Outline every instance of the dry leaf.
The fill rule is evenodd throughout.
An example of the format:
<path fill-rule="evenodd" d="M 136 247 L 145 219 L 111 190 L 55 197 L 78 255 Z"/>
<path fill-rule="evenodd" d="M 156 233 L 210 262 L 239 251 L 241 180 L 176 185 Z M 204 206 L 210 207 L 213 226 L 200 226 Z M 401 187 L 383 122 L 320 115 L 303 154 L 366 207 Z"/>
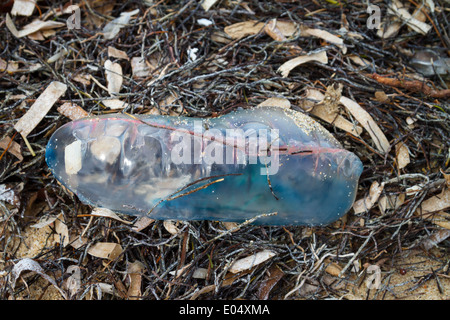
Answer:
<path fill-rule="evenodd" d="M 317 103 L 312 105 L 312 108 L 308 108 L 304 106 L 302 106 L 305 110 L 318 117 L 355 136 L 359 136 L 363 131 L 361 127 L 354 124 L 346 119 L 338 113 L 338 110 L 330 111 L 327 104 L 323 103 L 325 97 L 320 91 L 312 89 L 307 89 L 306 99 L 309 99 L 317 101 Z"/>
<path fill-rule="evenodd" d="M 340 101 L 360 124 L 364 127 L 371 137 L 377 148 L 380 152 L 385 153 L 389 152 L 390 148 L 390 144 L 386 137 L 375 121 L 373 119 L 368 112 L 363 109 L 358 103 L 348 98 L 343 96 Z"/>
<path fill-rule="evenodd" d="M 256 106 L 259 107 L 279 107 L 283 108 L 290 109 L 291 105 L 290 101 L 284 98 L 280 98 L 272 97 L 274 98 L 269 98 L 258 105 Z"/>
<path fill-rule="evenodd" d="M 11 14 L 13 15 L 30 16 L 32 15 L 34 10 L 36 6 L 36 0 L 15 0 L 13 6 L 11 10 Z"/>
<path fill-rule="evenodd" d="M 222 222 L 222 223 L 227 230 L 232 230 L 238 227 L 238 223 L 234 222 L 227 222 L 226 221 Z"/>
<path fill-rule="evenodd" d="M 6 136 L 0 140 L 0 149 L 6 150 L 17 158 L 18 158 L 20 162 L 23 161 L 23 158 L 20 144 L 16 142 L 11 140 L 10 136 Z"/>
<path fill-rule="evenodd" d="M 122 59 L 129 60 L 129 58 L 126 52 L 115 48 L 111 46 L 108 46 L 108 57 L 113 57 L 118 59 Z"/>
<path fill-rule="evenodd" d="M 141 295 L 142 272 L 145 268 L 143 264 L 139 261 L 135 261 L 127 266 L 127 274 L 128 276 L 130 281 L 130 285 L 128 290 L 127 295 L 130 300 L 138 300 Z"/>
<path fill-rule="evenodd" d="M 19 68 L 19 64 L 15 61 L 8 61 L 8 62 L 0 58 L 0 72 L 4 72 L 5 70 L 8 74 L 12 74 L 17 72 L 20 71 Z"/>
<path fill-rule="evenodd" d="M 133 57 L 131 60 L 132 74 L 134 78 L 145 78 L 150 76 L 151 75 L 151 71 L 144 58 L 138 57 Z"/>
<path fill-rule="evenodd" d="M 354 203 L 353 208 L 355 212 L 355 214 L 358 214 L 366 211 L 372 208 L 379 198 L 384 188 L 384 183 L 379 184 L 377 181 L 374 181 L 371 186 L 369 192 L 369 194 L 364 198 L 358 200 Z"/>
<path fill-rule="evenodd" d="M 105 208 L 99 208 L 97 207 L 92 210 L 91 215 L 95 216 L 112 218 L 125 224 L 131 224 L 132 222 L 121 219 L 116 213 L 109 209 Z"/>
<path fill-rule="evenodd" d="M 450 214 L 443 211 L 450 207 L 450 189 L 447 189 L 440 194 L 432 197 L 422 202 L 421 206 L 417 209 L 416 214 L 420 215 L 422 218 L 427 219 L 439 226 L 446 229 L 450 229 Z"/>
<path fill-rule="evenodd" d="M 286 62 L 282 65 L 281 65 L 277 71 L 281 73 L 283 77 L 287 77 L 289 74 L 291 70 L 300 65 L 311 61 L 316 61 L 327 65 L 328 61 L 327 55 L 325 51 L 321 51 L 321 52 L 308 55 L 305 55 L 297 57 Z"/>
<path fill-rule="evenodd" d="M 397 35 L 399 31 L 402 26 L 402 23 L 394 21 L 387 22 L 385 18 L 377 32 L 377 36 L 383 39 L 386 39 L 391 38 Z"/>
<path fill-rule="evenodd" d="M 432 27 L 430 25 L 420 21 L 413 17 L 403 5 L 400 1 L 393 1 L 388 7 L 388 13 L 393 14 L 397 16 L 413 30 L 418 33 L 425 35 L 429 32 Z"/>
<path fill-rule="evenodd" d="M 400 142 L 395 146 L 396 154 L 397 166 L 399 170 L 402 169 L 407 166 L 410 162 L 409 150 L 405 143 L 401 142 Z"/>
<path fill-rule="evenodd" d="M 304 36 L 313 36 L 324 40 L 337 46 L 341 49 L 343 54 L 346 54 L 347 50 L 346 46 L 344 44 L 343 39 L 336 36 L 327 31 L 318 29 L 314 29 L 305 27 L 301 27 L 301 35 Z"/>
<path fill-rule="evenodd" d="M 164 220 L 163 225 L 164 227 L 170 234 L 175 235 L 179 233 L 179 230 L 177 226 L 175 225 L 176 221 L 168 220 Z"/>
<path fill-rule="evenodd" d="M 331 276 L 339 277 L 340 272 L 342 271 L 342 267 L 336 263 L 334 262 L 333 262 L 329 264 L 328 265 L 325 270 L 328 274 L 333 275 Z"/>
<path fill-rule="evenodd" d="M 427 252 L 441 242 L 445 240 L 449 237 L 450 237 L 450 230 L 448 229 L 443 229 L 434 232 L 424 240 L 422 241 L 421 245 Z"/>
<path fill-rule="evenodd" d="M 91 75 L 87 74 L 78 74 L 71 78 L 75 81 L 87 86 L 91 84 L 90 77 L 91 79 Z"/>
<path fill-rule="evenodd" d="M 71 102 L 67 102 L 58 107 L 57 110 L 58 112 L 72 120 L 75 120 L 83 118 L 88 116 L 89 114 L 82 108 L 76 104 Z"/>
<path fill-rule="evenodd" d="M 14 127 L 24 138 L 30 133 L 45 116 L 56 101 L 64 94 L 67 89 L 67 85 L 57 81 L 53 81 L 35 101 L 34 103 L 26 113 L 25 115 L 21 117 Z"/>
<path fill-rule="evenodd" d="M 119 99 L 104 99 L 106 100 L 102 100 L 102 104 L 109 108 L 113 110 L 120 109 L 124 109 L 128 107 L 129 106 L 128 103 L 125 102 Z"/>
<path fill-rule="evenodd" d="M 149 218 L 145 216 L 142 216 L 135 222 L 132 228 L 133 231 L 139 232 L 146 228 L 156 220 Z"/>
<path fill-rule="evenodd" d="M 67 268 L 66 273 L 71 275 L 64 281 L 64 286 L 69 293 L 70 298 L 71 297 L 75 295 L 81 287 L 81 269 L 79 266 L 75 265 L 71 265 Z"/>
<path fill-rule="evenodd" d="M 122 72 L 122 68 L 120 64 L 116 63 L 114 63 L 109 59 L 105 61 L 104 65 L 106 77 L 107 85 L 107 89 L 110 95 L 113 95 L 120 92 L 123 80 Z"/>
<path fill-rule="evenodd" d="M 252 255 L 238 260 L 234 262 L 231 266 L 228 271 L 232 273 L 238 273 L 242 271 L 250 269 L 257 265 L 262 263 L 270 259 L 274 256 L 276 255 L 276 253 L 272 251 L 268 250 L 264 250 Z"/>
<path fill-rule="evenodd" d="M 89 248 L 88 253 L 93 256 L 100 258 L 106 259 L 113 260 L 120 256 L 123 250 L 120 244 L 108 242 L 98 242 Z"/>
<path fill-rule="evenodd" d="M 357 55 L 353 54 L 347 56 L 351 61 L 360 66 L 365 68 L 370 66 L 372 65 L 372 63 L 366 59 L 362 58 Z"/>
<path fill-rule="evenodd" d="M 12 34 L 17 38 L 21 38 L 32 34 L 38 31 L 46 30 L 64 27 L 65 25 L 64 23 L 53 21 L 49 21 L 35 20 L 29 24 L 23 27 L 22 31 L 18 31 L 16 27 L 12 21 L 10 16 L 8 13 L 6 16 L 6 25 Z"/>
<path fill-rule="evenodd" d="M 224 28 L 224 32 L 230 37 L 233 39 L 239 39 L 249 35 L 253 35 L 257 34 L 262 31 L 264 27 L 264 23 L 259 22 L 250 20 L 252 21 L 247 21 L 238 23 L 228 26 Z"/>
<path fill-rule="evenodd" d="M 265 25 L 264 30 L 271 38 L 277 41 L 284 41 L 287 39 L 286 38 L 281 31 L 277 26 L 277 21 L 278 20 L 274 19 Z"/>
<path fill-rule="evenodd" d="M 291 21 L 277 20 L 276 21 L 276 30 L 266 30 L 264 23 L 253 20 L 241 22 L 225 27 L 224 31 L 227 35 L 233 39 L 239 39 L 246 36 L 251 35 L 257 34 L 263 30 L 276 40 L 281 41 L 276 39 L 278 39 L 296 36 L 300 30 L 298 24 Z M 274 26 L 273 19 L 268 25 Z M 273 34 L 274 32 L 278 35 Z"/>
<path fill-rule="evenodd" d="M 443 174 L 446 184 L 447 187 L 450 187 L 450 173 L 447 173 L 442 170 L 442 168 L 440 168 L 440 172 Z"/>
<path fill-rule="evenodd" d="M 103 29 L 103 35 L 105 39 L 110 40 L 116 37 L 120 30 L 127 25 L 131 18 L 133 16 L 139 13 L 139 9 L 137 9 L 130 12 L 122 12 L 120 16 L 117 18 L 107 23 Z"/>
<path fill-rule="evenodd" d="M 284 275 L 284 273 L 278 266 L 274 264 L 269 269 L 265 278 L 261 283 L 258 289 L 258 299 L 263 300 L 267 300 L 269 297 L 270 292 L 273 288 L 281 279 Z"/>
<path fill-rule="evenodd" d="M 30 226 L 30 227 L 39 229 L 47 226 L 53 223 L 53 222 L 59 217 L 55 215 L 45 215 L 39 219 L 39 222 Z"/>
<path fill-rule="evenodd" d="M 88 243 L 88 239 L 84 237 L 75 234 L 71 234 L 70 239 L 70 244 L 73 248 L 78 249 L 80 248 Z"/>
<path fill-rule="evenodd" d="M 206 11 L 207 11 L 219 0 L 203 0 L 201 4 L 202 8 Z"/>
<path fill-rule="evenodd" d="M 55 287 L 66 300 L 67 297 L 64 291 L 58 287 L 54 279 L 47 275 L 39 264 L 39 263 L 29 258 L 25 258 L 20 260 L 17 264 L 15 264 L 11 272 L 12 279 L 11 280 L 11 285 L 14 290 L 17 280 L 23 271 L 31 271 L 36 273 L 43 277 Z"/>
<path fill-rule="evenodd" d="M 399 208 L 404 202 L 406 197 L 405 193 L 401 193 L 397 195 L 386 195 L 381 197 L 378 202 L 378 205 L 382 213 L 385 214 L 387 210 L 395 210 Z"/>
<path fill-rule="evenodd" d="M 66 247 L 69 243 L 69 233 L 68 228 L 65 222 L 64 216 L 62 213 L 58 215 L 56 220 L 55 221 L 55 230 L 57 234 L 56 234 L 54 238 L 56 243 L 60 243 L 60 241 L 62 241 L 61 246 Z"/>

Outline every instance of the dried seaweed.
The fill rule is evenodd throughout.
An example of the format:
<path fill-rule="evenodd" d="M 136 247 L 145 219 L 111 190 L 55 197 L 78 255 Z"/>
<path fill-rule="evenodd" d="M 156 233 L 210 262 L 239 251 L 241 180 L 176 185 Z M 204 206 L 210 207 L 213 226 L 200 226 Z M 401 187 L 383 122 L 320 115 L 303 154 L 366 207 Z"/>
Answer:
<path fill-rule="evenodd" d="M 383 22 L 400 22 L 396 37 L 379 38 L 376 29 L 367 29 L 367 4 L 356 1 L 219 1 L 206 11 L 198 1 L 90 1 L 78 2 L 81 21 L 79 29 L 61 28 L 40 31 L 40 35 L 17 37 L 7 29 L 5 12 L 0 15 L 0 140 L 20 144 L 23 161 L 2 149 L 0 163 L 0 185 L 23 186 L 18 193 L 21 202 L 14 205 L 0 200 L 0 299 L 45 299 L 45 291 L 37 297 L 28 290 L 40 277 L 11 280 L 13 267 L 24 257 L 33 258 L 70 299 L 116 299 L 139 298 L 152 300 L 169 299 L 337 299 L 355 297 L 364 299 L 415 298 L 415 291 L 426 283 L 439 289 L 443 297 L 449 297 L 449 239 L 444 239 L 420 254 L 432 258 L 436 264 L 422 276 L 408 280 L 411 286 L 399 293 L 391 281 L 398 268 L 419 271 L 418 265 L 398 266 L 401 257 L 412 250 L 422 250 L 421 242 L 443 229 L 418 211 L 423 201 L 439 194 L 447 188 L 443 174 L 449 172 L 450 129 L 447 79 L 440 75 L 423 79 L 409 63 L 414 52 L 427 48 L 448 54 L 450 13 L 442 0 L 432 1 L 437 9 L 430 11 L 425 2 L 403 1 L 410 9 L 427 10 L 423 22 L 432 26 L 426 35 L 411 30 L 405 21 L 397 21 L 388 12 L 391 1 L 374 1 L 381 10 Z M 178 222 L 175 233 L 170 233 L 161 221 L 155 221 L 139 231 L 117 219 L 91 215 L 92 209 L 82 204 L 50 175 L 44 160 L 45 145 L 51 132 L 69 120 L 53 107 L 27 137 L 35 156 L 20 136 L 15 134 L 14 126 L 52 81 L 64 82 L 68 89 L 55 105 L 73 104 L 90 114 L 121 112 L 132 114 L 149 113 L 206 117 L 221 115 L 239 107 L 256 106 L 270 98 L 284 98 L 296 110 L 304 112 L 308 88 L 325 92 L 333 84 L 343 84 L 342 95 L 358 103 L 375 121 L 389 141 L 390 151 L 382 153 L 367 131 L 355 136 L 317 118 L 346 148 L 357 154 L 364 163 L 358 197 L 365 198 L 374 182 L 385 183 L 380 197 L 405 195 L 402 205 L 380 208 L 377 203 L 357 215 L 352 211 L 338 222 L 322 228 L 257 226 L 246 224 L 227 229 L 225 224 L 210 221 Z M 70 238 L 54 241 L 54 237 L 62 237 L 53 224 L 48 225 L 50 234 L 37 252 L 27 247 L 26 230 L 41 218 L 62 213 Z M 68 1 L 39 1 L 32 17 L 12 16 L 11 20 L 19 30 L 37 18 L 66 23 L 70 14 L 62 13 Z M 282 36 L 273 26 L 275 19 L 304 27 L 323 30 L 342 39 L 346 49 L 311 35 Z M 111 110 L 105 102 L 110 99 L 105 63 L 108 59 L 122 67 L 123 83 L 113 97 L 123 102 L 124 109 Z M 329 63 L 310 62 L 293 69 L 286 78 L 276 70 L 284 63 L 300 55 L 315 54 L 326 50 Z M 265 262 L 235 275 L 228 270 L 235 261 L 266 250 L 276 254 Z M 257 21 L 268 27 L 235 39 L 228 37 L 223 28 L 228 26 L 250 20 Z M 103 27 L 122 13 L 140 10 L 111 40 L 103 36 Z M 110 260 L 89 255 L 89 248 L 98 243 L 120 243 L 122 251 Z M 382 269 L 381 285 L 375 291 L 366 285 L 371 265 Z M 399 169 L 396 146 L 409 149 L 410 162 Z M 147 67 L 144 72 L 134 73 L 130 61 L 134 58 L 143 59 Z M 358 122 L 342 107 L 334 112 L 359 126 Z M 78 286 L 73 286 L 73 265 L 81 270 Z M 140 267 L 128 279 L 123 276 L 136 261 Z M 203 278 L 197 278 L 195 271 L 200 268 L 206 270 Z M 135 223 L 138 217 L 119 216 L 124 220 Z M 121 51 L 120 58 L 116 54 L 108 55 L 112 48 Z M 200 18 L 213 23 L 199 23 Z"/>

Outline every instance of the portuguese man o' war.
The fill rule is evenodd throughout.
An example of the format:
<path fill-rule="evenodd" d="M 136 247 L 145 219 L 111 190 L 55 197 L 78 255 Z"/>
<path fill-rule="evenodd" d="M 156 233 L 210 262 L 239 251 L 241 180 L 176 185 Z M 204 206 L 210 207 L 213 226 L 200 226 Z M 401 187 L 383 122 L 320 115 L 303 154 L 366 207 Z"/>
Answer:
<path fill-rule="evenodd" d="M 355 198 L 359 178 L 362 172 L 362 163 L 356 155 L 342 148 L 339 142 L 321 125 L 303 113 L 283 108 L 271 107 L 260 107 L 249 109 L 240 109 L 215 118 L 174 117 L 170 116 L 117 114 L 91 117 L 70 122 L 59 128 L 49 140 L 46 150 L 46 162 L 57 180 L 74 193 L 84 203 L 135 216 L 145 215 L 158 220 L 210 220 L 241 222 L 263 215 L 253 224 L 270 225 L 326 225 L 343 216 L 351 207 Z"/>

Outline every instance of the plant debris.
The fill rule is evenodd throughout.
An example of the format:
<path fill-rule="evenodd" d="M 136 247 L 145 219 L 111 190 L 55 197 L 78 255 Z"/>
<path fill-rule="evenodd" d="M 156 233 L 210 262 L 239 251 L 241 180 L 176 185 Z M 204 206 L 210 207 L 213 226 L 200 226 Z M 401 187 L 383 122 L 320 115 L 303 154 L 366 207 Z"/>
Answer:
<path fill-rule="evenodd" d="M 274 299 L 449 299 L 450 206 L 449 197 L 450 156 L 449 53 L 450 14 L 446 0 L 370 2 L 379 9 L 380 17 L 371 14 L 365 1 L 189 1 L 44 1 L 16 1 L 8 7 L 1 4 L 0 23 L 0 299 L 148 299 L 153 300 Z M 255 107 L 259 105 L 275 105 L 304 112 L 324 125 L 345 148 L 358 155 L 364 164 L 355 207 L 339 221 L 324 227 L 261 226 L 211 221 L 157 221 L 144 217 L 127 216 L 87 206 L 56 181 L 45 164 L 45 148 L 50 135 L 66 122 L 88 115 L 104 115 L 112 113 L 215 117 L 239 108 Z M 81 163 L 72 158 L 66 170 L 77 172 Z M 379 25 L 369 26 L 378 17 Z M 263 212 L 253 220 L 271 212 Z M 371 282 L 379 274 L 379 282 Z"/>

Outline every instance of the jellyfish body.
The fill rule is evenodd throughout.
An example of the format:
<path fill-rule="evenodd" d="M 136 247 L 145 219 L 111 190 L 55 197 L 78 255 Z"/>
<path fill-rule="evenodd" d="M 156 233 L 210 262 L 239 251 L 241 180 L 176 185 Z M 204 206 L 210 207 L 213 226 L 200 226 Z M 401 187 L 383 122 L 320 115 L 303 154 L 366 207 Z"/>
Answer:
<path fill-rule="evenodd" d="M 354 201 L 362 164 L 356 155 L 343 149 L 337 140 L 319 124 L 309 117 L 296 111 L 271 107 L 238 110 L 215 118 L 203 119 L 199 118 L 146 115 L 140 117 L 120 114 L 85 118 L 65 124 L 54 133 L 46 147 L 46 162 L 57 180 L 79 197 L 86 204 L 132 215 L 147 215 L 154 219 L 244 221 L 265 213 L 277 213 L 256 220 L 255 223 L 265 225 L 326 225 L 343 216 L 351 207 Z"/>

